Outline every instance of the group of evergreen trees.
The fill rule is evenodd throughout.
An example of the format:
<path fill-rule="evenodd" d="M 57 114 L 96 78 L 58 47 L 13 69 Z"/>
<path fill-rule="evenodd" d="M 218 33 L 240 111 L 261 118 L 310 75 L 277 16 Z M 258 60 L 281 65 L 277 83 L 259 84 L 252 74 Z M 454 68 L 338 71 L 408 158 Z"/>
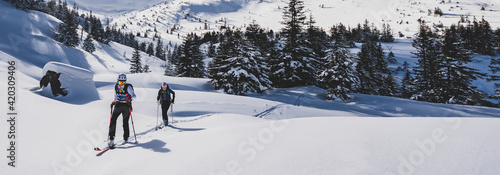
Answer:
<path fill-rule="evenodd" d="M 278 33 L 264 29 L 254 21 L 243 29 L 227 27 L 219 32 L 210 32 L 200 36 L 193 33 L 187 35 L 180 46 L 169 44 L 165 46 L 160 37 L 155 34 L 156 44 L 143 42 L 139 43 L 132 33 L 123 33 L 116 24 L 110 25 L 108 21 L 104 30 L 101 20 L 91 15 L 79 15 L 76 9 L 69 10 L 65 2 L 52 0 L 46 4 L 41 0 L 24 0 L 12 2 L 21 9 L 46 11 L 62 20 L 55 37 L 59 41 L 69 46 L 76 47 L 82 39 L 78 37 L 78 25 L 88 34 L 83 43 L 83 48 L 90 52 L 94 52 L 93 40 L 106 44 L 113 41 L 135 48 L 132 56 L 130 72 L 135 73 L 144 72 L 148 65 L 142 66 L 140 55 L 140 51 L 167 61 L 164 75 L 190 77 L 208 77 L 216 89 L 221 89 L 230 94 L 245 95 L 252 92 L 261 93 L 274 87 L 279 88 L 314 85 L 327 90 L 326 98 L 330 100 L 338 99 L 345 100 L 350 99 L 349 93 L 358 93 L 399 97 L 431 102 L 463 104 L 484 104 L 487 95 L 472 87 L 472 82 L 479 78 L 486 78 L 490 81 L 500 81 L 499 76 L 486 75 L 468 66 L 472 59 L 472 54 L 494 55 L 500 47 L 500 29 L 493 31 L 485 18 L 480 21 L 462 18 L 459 23 L 439 32 L 433 31 L 420 20 L 421 25 L 417 36 L 412 43 L 416 50 L 413 54 L 417 60 L 415 68 L 405 61 L 400 68 L 404 73 L 400 83 L 396 83 L 392 71 L 388 69 L 390 63 L 395 63 L 394 54 L 384 52 L 381 42 L 394 42 L 392 30 L 388 24 L 384 24 L 381 32 L 367 21 L 352 28 L 339 24 L 331 27 L 328 34 L 322 29 L 314 26 L 315 22 L 312 15 L 307 18 L 302 0 L 290 0 L 288 6 L 283 9 L 284 28 Z M 493 74 L 500 70 L 500 59 L 492 59 L 490 69 Z M 348 48 L 356 47 L 355 43 L 362 43 L 360 51 L 353 55 Z M 208 57 L 212 59 L 207 68 L 203 60 Z M 500 98 L 500 89 L 494 97 Z M 494 83 L 499 89 L 500 83 Z"/>
<path fill-rule="evenodd" d="M 482 99 L 487 96 L 475 88 L 471 83 L 478 78 L 484 78 L 486 75 L 470 67 L 472 60 L 471 54 L 475 52 L 485 54 L 479 45 L 485 46 L 483 44 L 479 44 L 473 47 L 470 44 L 468 38 L 464 37 L 470 31 L 464 30 L 464 26 L 451 25 L 450 28 L 444 30 L 443 34 L 439 35 L 431 30 L 424 22 L 421 22 L 419 34 L 413 42 L 413 46 L 418 50 L 414 54 L 418 60 L 417 65 L 414 69 L 414 76 L 413 86 L 404 87 L 405 91 L 414 92 L 413 99 L 431 102 L 443 103 L 466 104 L 477 104 L 488 103 Z M 489 42 L 487 40 L 480 42 Z M 494 54 L 492 50 L 490 54 Z"/>
<path fill-rule="evenodd" d="M 319 28 L 315 27 L 313 17 L 305 17 L 303 2 L 299 0 L 290 0 L 288 7 L 284 8 L 283 19 L 284 27 L 280 33 L 264 30 L 255 22 L 247 26 L 245 30 L 228 28 L 225 32 L 198 38 L 196 42 L 186 39 L 178 52 L 192 53 L 190 59 L 195 59 L 199 62 L 205 57 L 199 53 L 199 45 L 210 43 L 206 55 L 214 59 L 207 69 L 207 75 L 216 89 L 221 89 L 230 94 L 244 95 L 250 92 L 263 92 L 268 89 L 309 85 L 316 85 L 327 90 L 327 99 L 349 100 L 352 92 L 377 95 L 394 96 L 430 102 L 464 104 L 483 104 L 486 96 L 472 85 L 473 80 L 487 76 L 470 67 L 473 53 L 493 55 L 499 44 L 500 32 L 491 30 L 486 20 L 467 25 L 453 25 L 440 33 L 434 32 L 422 21 L 419 33 L 412 45 L 417 49 L 414 54 L 418 64 L 414 67 L 406 62 L 400 68 L 405 73 L 401 81 L 397 84 L 392 71 L 388 68 L 390 64 L 395 63 L 394 54 L 384 52 L 381 42 L 393 42 L 394 38 L 390 26 L 384 23 L 382 31 L 366 22 L 352 29 L 348 28 L 341 24 L 332 27 L 329 34 Z M 198 72 L 203 72 L 204 68 L 199 64 L 190 63 L 177 67 L 176 71 L 186 71 L 194 68 Z M 360 52 L 355 55 L 351 54 L 348 48 L 356 47 L 354 43 L 362 43 Z M 192 74 L 179 73 L 175 75 L 198 77 L 204 77 L 200 74 Z M 491 69 L 498 71 L 500 61 L 492 63 Z M 491 81 L 498 81 L 498 77 L 490 76 Z M 184 48 L 190 48 L 189 52 Z"/>
<path fill-rule="evenodd" d="M 142 66 L 139 51 L 147 52 L 150 56 L 153 55 L 164 60 L 166 59 L 166 53 L 162 41 L 158 38 L 155 51 L 153 50 L 154 44 L 150 42 L 146 51 L 146 43 L 143 42 L 139 43 L 136 37 L 132 32 L 128 33 L 125 33 L 120 30 L 116 24 L 111 25 L 107 19 L 105 29 L 100 19 L 94 16 L 91 11 L 88 15 L 78 13 L 78 8 L 75 3 L 72 9 L 69 8 L 67 3 L 60 0 L 51 0 L 46 3 L 42 0 L 5 0 L 12 3 L 18 8 L 24 10 L 34 10 L 41 11 L 54 16 L 62 21 L 54 32 L 54 38 L 63 44 L 72 47 L 78 47 L 82 42 L 82 48 L 86 51 L 91 53 L 96 50 L 95 46 L 93 42 L 96 41 L 107 45 L 112 41 L 131 47 L 135 48 L 131 61 L 131 73 L 135 73 L 148 72 L 149 66 L 147 65 Z M 88 35 L 83 40 L 84 32 Z M 82 31 L 78 31 L 79 26 L 81 26 Z"/>
<path fill-rule="evenodd" d="M 188 35 L 171 59 L 177 60 L 176 69 L 167 67 L 166 74 L 171 75 L 173 70 L 175 75 L 191 77 L 204 77 L 203 73 L 205 69 L 202 63 L 204 56 L 200 51 L 200 45 L 205 44 L 209 45 L 206 56 L 213 58 L 208 67 L 207 75 L 216 89 L 221 89 L 230 94 L 244 95 L 250 92 L 260 93 L 274 87 L 282 88 L 311 85 L 316 85 L 328 90 L 327 98 L 332 100 L 338 98 L 345 100 L 350 99 L 349 93 L 354 92 L 383 95 L 396 95 L 396 86 L 388 66 L 389 55 L 383 52 L 380 41 L 394 41 L 389 26 L 384 25 L 384 32 L 380 32 L 365 20 L 365 24 L 351 30 L 340 24 L 331 28 L 330 35 L 320 28 L 314 26 L 315 22 L 312 16 L 306 17 L 303 0 L 291 0 L 288 6 L 284 8 L 282 24 L 285 26 L 279 34 L 271 30 L 265 30 L 254 21 L 243 30 L 227 28 L 223 33 L 207 33 L 202 39 L 194 34 Z M 362 50 L 358 55 L 360 59 L 357 67 L 352 67 L 358 59 L 347 48 L 353 48 L 360 39 L 363 43 Z"/>

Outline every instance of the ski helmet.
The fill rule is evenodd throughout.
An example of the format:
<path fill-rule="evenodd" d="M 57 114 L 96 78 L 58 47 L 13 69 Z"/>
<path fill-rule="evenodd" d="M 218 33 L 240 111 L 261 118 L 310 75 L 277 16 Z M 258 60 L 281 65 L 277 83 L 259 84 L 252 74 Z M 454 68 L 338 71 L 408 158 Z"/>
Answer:
<path fill-rule="evenodd" d="M 120 74 L 118 77 L 118 81 L 127 81 L 127 78 L 125 74 Z"/>
<path fill-rule="evenodd" d="M 168 86 L 169 85 L 165 82 L 163 82 L 162 85 L 163 88 L 167 88 Z"/>

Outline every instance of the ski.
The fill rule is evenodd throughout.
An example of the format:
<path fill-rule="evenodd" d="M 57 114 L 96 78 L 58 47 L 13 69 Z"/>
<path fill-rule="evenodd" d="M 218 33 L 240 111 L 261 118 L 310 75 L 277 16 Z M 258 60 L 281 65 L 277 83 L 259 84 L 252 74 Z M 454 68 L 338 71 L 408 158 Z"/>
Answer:
<path fill-rule="evenodd" d="M 128 142 L 120 144 L 116 144 L 110 147 L 111 146 L 108 146 L 102 150 L 100 148 L 96 147 L 94 149 L 95 151 L 99 151 L 100 152 L 96 154 L 97 157 L 98 155 L 98 157 L 105 153 L 106 152 L 113 149 L 118 148 L 120 148 L 118 147 L 126 144 L 128 143 L 131 144 L 138 144 L 138 141 L 134 141 L 136 142 Z"/>
<path fill-rule="evenodd" d="M 113 149 L 116 147 L 114 146 L 111 147 L 110 146 L 106 147 L 106 148 L 102 150 L 97 147 L 93 149 L 96 151 L 101 151 L 95 155 L 97 156 L 100 156 L 106 152 L 111 149 Z"/>

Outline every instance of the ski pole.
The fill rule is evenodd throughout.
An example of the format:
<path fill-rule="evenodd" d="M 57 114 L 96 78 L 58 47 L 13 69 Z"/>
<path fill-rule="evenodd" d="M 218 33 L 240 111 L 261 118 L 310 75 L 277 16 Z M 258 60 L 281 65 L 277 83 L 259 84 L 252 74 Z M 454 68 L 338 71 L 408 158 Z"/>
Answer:
<path fill-rule="evenodd" d="M 156 127 L 157 125 L 156 130 L 158 130 L 158 119 L 159 121 L 158 117 L 159 119 L 158 115 L 159 105 L 157 105 L 157 123 Z"/>
<path fill-rule="evenodd" d="M 173 103 L 171 103 L 171 118 L 172 126 L 174 124 L 173 115 Z"/>
<path fill-rule="evenodd" d="M 129 108 L 130 116 L 132 123 L 134 135 L 136 143 L 138 143 L 136 136 L 134 124 L 132 115 L 131 108 Z"/>
<path fill-rule="evenodd" d="M 113 110 L 114 104 L 112 104 L 111 107 L 110 116 L 109 127 L 111 127 L 111 123 Z M 110 139 L 109 136 L 108 134 L 108 139 Z"/>

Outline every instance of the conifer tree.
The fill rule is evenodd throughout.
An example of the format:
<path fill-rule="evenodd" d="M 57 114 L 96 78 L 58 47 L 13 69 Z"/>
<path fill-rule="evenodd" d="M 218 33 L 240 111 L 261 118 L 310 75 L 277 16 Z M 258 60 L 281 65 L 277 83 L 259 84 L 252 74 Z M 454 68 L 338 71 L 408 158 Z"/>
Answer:
<path fill-rule="evenodd" d="M 155 55 L 154 54 L 154 44 L 153 43 L 149 43 L 147 47 L 146 52 L 148 55 L 149 56 Z"/>
<path fill-rule="evenodd" d="M 495 31 L 494 36 L 495 34 L 495 47 L 497 47 L 497 50 L 500 51 L 500 28 L 497 28 Z"/>
<path fill-rule="evenodd" d="M 471 52 L 464 48 L 463 44 L 464 44 L 458 33 L 457 28 L 454 24 L 448 29 L 446 30 L 444 35 L 443 42 L 442 52 L 444 57 L 444 61 L 443 70 L 446 81 L 444 85 L 444 100 L 447 100 L 447 104 L 448 103 L 471 104 L 470 100 L 475 93 L 476 87 L 472 87 L 472 81 L 482 77 L 482 74 L 476 69 L 468 67 L 469 63 L 472 61 Z"/>
<path fill-rule="evenodd" d="M 341 23 L 335 26 L 334 26 L 330 29 L 331 37 L 336 46 L 341 47 L 346 47 L 351 48 L 355 47 L 355 45 L 353 37 L 351 32 Z"/>
<path fill-rule="evenodd" d="M 476 48 L 475 52 L 485 55 L 494 55 L 494 34 L 492 30 L 491 29 L 489 22 L 488 22 L 483 18 L 478 24 L 478 26 L 475 31 L 475 38 L 477 39 L 477 43 L 475 46 Z"/>
<path fill-rule="evenodd" d="M 354 92 L 358 83 L 358 78 L 354 69 L 353 64 L 353 58 L 349 50 L 343 47 L 333 47 L 333 49 L 328 50 L 327 55 L 325 59 L 326 63 L 324 67 L 320 72 L 317 78 L 320 86 L 327 90 L 326 99 L 329 100 L 334 100 L 338 98 L 344 101 L 352 98 L 348 93 Z"/>
<path fill-rule="evenodd" d="M 443 66 L 443 54 L 441 53 L 441 49 L 442 45 L 439 41 L 437 37 L 423 21 L 420 26 L 419 34 L 412 44 L 415 49 L 416 47 L 417 52 L 412 52 L 418 60 L 417 65 L 414 69 L 415 78 L 416 94 L 411 98 L 416 100 L 432 102 L 444 103 L 447 99 L 444 98 L 444 87 L 443 87 L 445 83 L 442 70 Z"/>
<path fill-rule="evenodd" d="M 308 22 L 308 26 L 306 30 L 306 37 L 304 41 L 304 46 L 307 48 L 305 53 L 306 57 L 310 58 L 310 63 L 313 67 L 315 72 L 321 70 L 323 70 L 325 62 L 324 58 L 326 57 L 326 50 L 327 50 L 332 47 L 328 36 L 325 31 L 313 25 L 316 23 L 313 18 L 312 14 L 311 14 Z"/>
<path fill-rule="evenodd" d="M 151 72 L 150 67 L 148 64 L 145 64 L 143 67 L 143 71 L 144 73 L 148 73 Z"/>
<path fill-rule="evenodd" d="M 165 52 L 163 48 L 164 48 L 163 43 L 161 40 L 161 38 L 159 38 L 158 37 L 156 46 L 155 51 L 155 55 L 156 57 L 161 59 L 162 60 L 166 60 Z"/>
<path fill-rule="evenodd" d="M 199 46 L 200 48 L 199 38 L 196 34 L 190 33 L 192 34 L 188 34 L 182 45 L 178 48 L 180 49 L 179 54 L 177 66 L 177 73 L 182 77 L 191 77 L 200 78 L 205 76 L 205 70 L 203 60 L 203 55 L 200 51 Z"/>
<path fill-rule="evenodd" d="M 132 55 L 130 71 L 132 73 L 142 73 L 143 71 L 139 49 L 137 47 L 133 49 L 135 50 L 134 51 Z"/>
<path fill-rule="evenodd" d="M 273 66 L 273 82 L 276 87 L 290 87 L 307 85 L 311 85 L 315 83 L 315 69 L 313 63 L 315 58 L 311 57 L 308 53 L 311 53 L 310 49 L 305 46 L 304 36 L 302 27 L 304 26 L 306 17 L 304 14 L 304 3 L 300 0 L 290 0 L 288 5 L 283 12 L 283 18 L 285 20 L 281 23 L 285 25 L 281 34 L 284 41 L 284 45 L 282 50 L 282 56 L 278 57 L 277 64 Z"/>
<path fill-rule="evenodd" d="M 172 63 L 172 61 L 167 61 L 166 66 L 165 64 L 165 68 L 164 75 L 167 76 L 177 76 L 178 74 L 176 70 L 175 64 Z"/>
<path fill-rule="evenodd" d="M 258 47 L 254 45 L 251 41 L 247 39 L 241 31 L 228 31 L 226 34 L 226 38 L 221 44 L 217 53 L 218 54 L 212 63 L 209 69 L 209 77 L 213 80 L 209 81 L 214 85 L 215 89 L 223 89 L 227 94 L 245 95 L 249 92 L 254 92 L 261 93 L 271 87 L 271 82 L 268 77 L 268 68 L 264 61 L 264 60 L 259 51 Z"/>
<path fill-rule="evenodd" d="M 413 79 L 412 74 L 409 63 L 406 61 L 405 61 L 402 66 L 402 69 L 404 73 L 403 78 L 401 83 L 401 87 L 400 94 L 401 92 L 401 97 L 404 98 L 410 99 L 413 95 L 415 92 L 414 77 Z"/>
<path fill-rule="evenodd" d="M 493 96 L 493 98 L 498 99 L 500 99 L 500 89 L 497 88 L 500 88 L 500 76 L 496 73 L 500 72 L 500 58 L 498 59 L 492 58 L 489 66 L 490 70 L 493 73 L 486 79 L 490 82 L 495 82 L 494 84 L 497 89 L 496 91 L 495 89 L 495 93 Z"/>
<path fill-rule="evenodd" d="M 385 42 L 394 42 L 395 38 L 394 40 L 392 29 L 391 29 L 389 24 L 384 23 L 383 25 L 382 34 L 380 38 L 380 41 Z"/>
<path fill-rule="evenodd" d="M 77 34 L 78 24 L 76 18 L 72 14 L 72 13 L 67 10 L 64 10 L 64 17 L 62 21 L 63 22 L 59 24 L 57 31 L 55 35 L 56 40 L 68 46 L 73 47 L 77 46 L 79 42 L 78 32 Z"/>
<path fill-rule="evenodd" d="M 367 38 L 371 37 L 367 36 L 366 39 L 367 39 L 363 44 L 361 50 L 358 54 L 359 61 L 356 69 L 358 73 L 360 85 L 358 91 L 359 93 L 377 95 L 391 96 L 395 95 L 396 91 L 394 79 L 388 67 L 387 59 L 388 59 L 383 51 L 381 44 Z"/>
<path fill-rule="evenodd" d="M 274 48 L 274 44 L 270 39 L 267 34 L 261 26 L 254 20 L 251 24 L 248 25 L 245 32 L 245 38 L 258 48 L 262 56 L 266 58 L 269 58 L 270 53 Z"/>
<path fill-rule="evenodd" d="M 85 40 L 84 39 L 83 48 L 84 50 L 90 53 L 93 53 L 96 49 L 93 43 L 92 37 L 89 35 L 88 34 Z"/>

